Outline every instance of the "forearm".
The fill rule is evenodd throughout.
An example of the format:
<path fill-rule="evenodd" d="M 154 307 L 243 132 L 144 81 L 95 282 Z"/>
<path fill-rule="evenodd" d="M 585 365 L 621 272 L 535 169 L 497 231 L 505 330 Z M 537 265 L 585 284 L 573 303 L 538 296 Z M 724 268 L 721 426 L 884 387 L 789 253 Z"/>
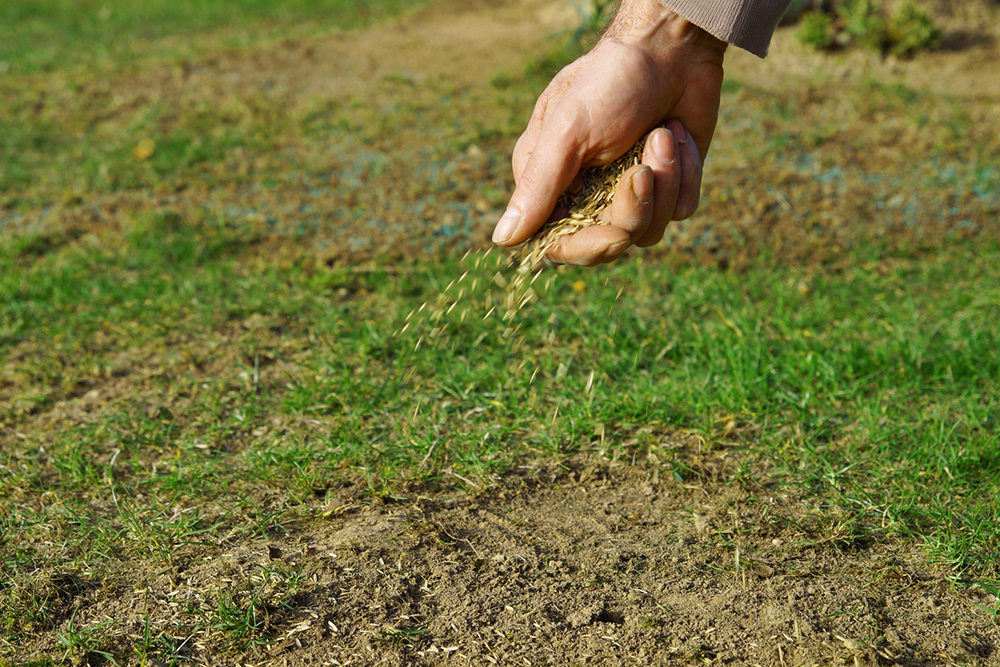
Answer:
<path fill-rule="evenodd" d="M 762 58 L 766 55 L 772 35 L 791 0 L 654 0 L 664 7 L 675 12 L 697 26 L 725 42 L 746 50 Z"/>
<path fill-rule="evenodd" d="M 685 60 L 691 62 L 713 62 L 721 66 L 727 43 L 706 31 L 657 0 L 622 0 L 619 10 L 606 31 L 604 37 L 642 48 L 657 61 L 676 62 L 678 51 L 682 52 Z"/>

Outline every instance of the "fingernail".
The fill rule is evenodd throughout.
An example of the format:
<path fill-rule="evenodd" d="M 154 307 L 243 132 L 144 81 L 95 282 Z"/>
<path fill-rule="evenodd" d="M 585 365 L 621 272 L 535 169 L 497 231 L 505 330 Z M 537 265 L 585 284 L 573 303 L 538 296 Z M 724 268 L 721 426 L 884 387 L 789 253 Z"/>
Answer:
<path fill-rule="evenodd" d="M 636 200 L 639 204 L 647 204 L 652 200 L 654 187 L 652 171 L 649 167 L 645 167 L 632 175 L 631 184 L 633 193 Z"/>
<path fill-rule="evenodd" d="M 666 129 L 657 132 L 653 137 L 652 142 L 652 149 L 654 154 L 660 161 L 668 164 L 673 162 L 675 158 L 674 141 L 674 135 L 670 130 Z"/>
<path fill-rule="evenodd" d="M 623 240 L 608 247 L 603 254 L 604 259 L 614 259 L 621 255 L 631 244 L 631 240 Z"/>
<path fill-rule="evenodd" d="M 492 238 L 494 243 L 502 244 L 510 239 L 522 217 L 520 211 L 513 206 L 508 208 L 499 221 L 494 231 Z"/>

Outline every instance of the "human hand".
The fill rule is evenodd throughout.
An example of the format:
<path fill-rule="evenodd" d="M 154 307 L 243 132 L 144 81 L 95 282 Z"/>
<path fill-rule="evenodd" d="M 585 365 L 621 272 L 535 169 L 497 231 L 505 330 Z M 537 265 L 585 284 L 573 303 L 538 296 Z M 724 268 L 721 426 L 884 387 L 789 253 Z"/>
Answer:
<path fill-rule="evenodd" d="M 611 224 L 589 227 L 563 239 L 548 253 L 551 260 L 589 265 L 615 259 L 630 245 L 648 246 L 660 241 L 670 219 L 685 219 L 696 210 L 700 196 L 702 156 L 707 154 L 717 121 L 725 44 L 652 0 L 625 0 L 607 32 L 592 50 L 560 72 L 541 95 L 527 127 L 517 143 L 512 160 L 516 186 L 508 208 L 494 232 L 494 241 L 503 246 L 515 246 L 526 240 L 548 220 L 561 193 L 569 187 L 581 168 L 607 164 L 626 152 L 643 135 L 666 118 L 673 119 L 666 128 L 650 134 L 642 163 L 627 171 L 603 220 Z"/>

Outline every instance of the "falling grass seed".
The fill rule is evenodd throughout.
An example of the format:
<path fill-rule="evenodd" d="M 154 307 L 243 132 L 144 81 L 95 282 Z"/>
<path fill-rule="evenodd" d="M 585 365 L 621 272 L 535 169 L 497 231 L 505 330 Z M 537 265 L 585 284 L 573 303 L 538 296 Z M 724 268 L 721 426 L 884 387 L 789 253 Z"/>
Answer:
<path fill-rule="evenodd" d="M 484 323 L 499 311 L 504 327 L 499 338 L 510 342 L 511 350 L 520 349 L 522 341 L 512 340 L 521 329 L 514 321 L 518 314 L 538 299 L 538 293 L 533 287 L 545 271 L 547 265 L 544 260 L 560 239 L 590 226 L 609 224 L 599 216 L 610 205 L 622 177 L 627 170 L 641 161 L 645 137 L 628 152 L 610 164 L 603 167 L 589 168 L 582 171 L 583 187 L 577 191 L 564 193 L 559 200 L 559 207 L 569 211 L 564 218 L 547 223 L 534 235 L 509 255 L 497 254 L 495 264 L 496 271 L 490 280 L 483 284 L 486 291 L 482 298 Z M 437 340 L 447 332 L 448 324 L 445 320 L 463 299 L 470 295 L 476 295 L 480 287 L 480 276 L 473 276 L 471 282 L 458 289 L 458 294 L 449 296 L 452 288 L 466 280 L 471 271 L 478 271 L 493 251 L 491 247 L 481 252 L 470 249 L 462 256 L 462 263 L 475 256 L 473 267 L 451 281 L 439 295 L 406 315 L 406 324 L 395 335 L 404 334 L 415 321 L 414 329 L 422 329 L 424 321 L 429 320 L 434 326 L 419 337 L 414 348 L 416 352 L 425 340 Z M 551 288 L 553 276 L 549 275 L 541 289 L 546 292 Z M 501 298 L 495 298 L 488 285 L 495 285 L 502 293 Z M 468 309 L 462 308 L 458 322 L 465 322 Z M 505 275 L 503 265 L 506 260 L 508 270 L 513 267 L 513 273 Z M 573 288 L 580 292 L 585 285 L 578 281 Z M 538 371 L 537 367 L 532 374 L 532 382 Z M 423 312 L 430 307 L 429 316 Z M 621 289 L 615 299 L 621 298 Z"/>

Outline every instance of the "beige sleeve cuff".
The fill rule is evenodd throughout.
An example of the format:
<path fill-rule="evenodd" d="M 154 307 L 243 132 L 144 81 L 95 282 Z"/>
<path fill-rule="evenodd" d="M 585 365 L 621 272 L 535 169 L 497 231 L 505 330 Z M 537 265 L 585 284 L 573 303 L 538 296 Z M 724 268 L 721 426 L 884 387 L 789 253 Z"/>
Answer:
<path fill-rule="evenodd" d="M 762 58 L 766 56 L 772 35 L 791 0 L 658 0 L 659 3 L 720 39 L 728 43 L 744 49 Z"/>

